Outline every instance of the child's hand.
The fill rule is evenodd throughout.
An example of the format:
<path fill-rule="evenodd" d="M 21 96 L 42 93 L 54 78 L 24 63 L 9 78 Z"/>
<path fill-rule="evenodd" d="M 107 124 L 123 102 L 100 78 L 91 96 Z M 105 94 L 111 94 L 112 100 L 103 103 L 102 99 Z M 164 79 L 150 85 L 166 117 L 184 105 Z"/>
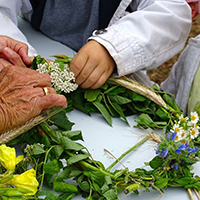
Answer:
<path fill-rule="evenodd" d="M 110 76 L 112 73 L 115 67 L 115 63 L 113 59 L 108 52 L 102 45 L 97 42 L 93 40 L 92 40 L 88 42 L 83 46 L 72 60 L 70 64 L 70 69 L 75 75 L 76 79 L 76 83 L 82 88 L 88 88 L 95 89 L 103 85 Z"/>

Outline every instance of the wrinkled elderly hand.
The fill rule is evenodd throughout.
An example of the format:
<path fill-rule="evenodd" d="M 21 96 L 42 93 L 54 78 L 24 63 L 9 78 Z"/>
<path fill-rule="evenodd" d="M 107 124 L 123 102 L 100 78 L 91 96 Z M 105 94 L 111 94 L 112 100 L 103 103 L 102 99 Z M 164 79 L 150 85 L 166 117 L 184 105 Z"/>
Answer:
<path fill-rule="evenodd" d="M 26 67 L 26 65 L 31 65 L 31 62 L 29 57 L 28 56 L 28 46 L 24 43 L 17 41 L 9 37 L 5 36 L 0 36 L 0 64 L 4 67 L 11 64 L 17 65 L 22 67 Z"/>
<path fill-rule="evenodd" d="M 23 124 L 27 121 L 41 113 L 42 110 L 50 108 L 56 106 L 65 107 L 67 106 L 66 99 L 63 95 L 58 95 L 55 90 L 51 87 L 51 83 L 49 75 L 45 74 L 41 74 L 34 70 L 26 68 L 18 67 L 20 66 L 9 65 L 1 70 L 0 75 L 0 132 L 4 132 Z M 44 90 L 45 86 L 48 90 L 50 94 L 46 95 Z"/>
<path fill-rule="evenodd" d="M 115 67 L 115 63 L 113 59 L 105 48 L 99 43 L 93 40 L 91 40 L 85 44 L 74 57 L 70 63 L 70 70 L 75 74 L 76 82 L 80 87 L 84 88 L 88 88 L 95 89 L 103 85 L 110 76 L 112 73 Z"/>

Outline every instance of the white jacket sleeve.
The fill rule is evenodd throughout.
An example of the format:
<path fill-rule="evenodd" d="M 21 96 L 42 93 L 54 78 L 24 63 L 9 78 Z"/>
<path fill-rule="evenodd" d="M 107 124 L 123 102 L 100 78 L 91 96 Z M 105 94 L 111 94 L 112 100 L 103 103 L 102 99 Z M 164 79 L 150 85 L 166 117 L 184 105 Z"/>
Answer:
<path fill-rule="evenodd" d="M 191 10 L 185 0 L 138 0 L 132 2 L 132 9 L 136 11 L 127 14 L 116 21 L 105 30 L 99 31 L 94 31 L 93 36 L 89 39 L 94 39 L 103 45 L 114 59 L 116 63 L 118 75 L 121 76 L 142 70 L 146 70 L 156 68 L 179 52 L 183 48 L 191 28 Z M 115 14 L 113 18 L 114 20 Z"/>
<path fill-rule="evenodd" d="M 37 54 L 35 49 L 29 44 L 26 38 L 20 30 L 18 29 L 17 24 L 17 20 L 19 12 L 22 9 L 24 13 L 31 11 L 31 6 L 28 0 L 4 0 L 0 0 L 0 24 L 1 26 L 0 31 L 0 35 L 5 35 L 10 37 L 16 40 L 26 43 L 29 47 L 29 53 L 28 51 L 29 56 L 34 56 Z"/>

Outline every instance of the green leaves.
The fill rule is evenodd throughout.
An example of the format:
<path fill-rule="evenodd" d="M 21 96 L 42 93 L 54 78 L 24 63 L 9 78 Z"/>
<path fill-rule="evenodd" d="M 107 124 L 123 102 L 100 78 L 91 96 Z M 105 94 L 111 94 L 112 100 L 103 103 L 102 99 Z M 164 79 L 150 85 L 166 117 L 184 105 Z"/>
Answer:
<path fill-rule="evenodd" d="M 80 144 L 75 142 L 69 138 L 67 137 L 61 137 L 60 140 L 62 147 L 63 147 L 67 150 L 70 150 L 79 151 L 84 148 L 83 145 Z"/>
<path fill-rule="evenodd" d="M 82 173 L 82 169 L 81 171 L 77 166 L 73 165 L 70 165 L 66 166 L 64 169 L 63 167 L 63 171 L 59 174 L 59 178 L 62 179 L 67 179 L 78 176 L 79 175 Z"/>
<path fill-rule="evenodd" d="M 41 196 L 45 196 L 45 200 L 58 200 L 59 198 L 55 193 L 48 189 L 42 189 L 42 191 L 38 192 L 38 194 L 36 195 Z"/>
<path fill-rule="evenodd" d="M 50 174 L 52 175 L 57 174 L 59 173 L 61 168 L 62 168 L 63 165 L 61 164 L 63 163 L 57 160 L 53 160 L 49 162 L 44 164 L 44 169 L 45 173 Z"/>
<path fill-rule="evenodd" d="M 109 96 L 111 101 L 119 105 L 121 105 L 126 104 L 131 102 L 131 100 L 127 98 L 117 95 L 111 95 Z"/>
<path fill-rule="evenodd" d="M 162 165 L 163 163 L 163 159 L 159 156 L 157 156 L 153 158 L 149 163 L 149 165 L 152 167 L 150 168 L 156 169 Z"/>
<path fill-rule="evenodd" d="M 155 189 L 159 188 L 157 189 L 161 189 L 167 186 L 168 182 L 168 178 L 162 178 L 162 179 L 155 181 L 154 184 L 157 188 Z"/>
<path fill-rule="evenodd" d="M 114 189 L 110 189 L 112 190 L 109 190 L 102 195 L 108 200 L 114 200 L 119 199 L 117 193 L 116 195 L 116 191 Z"/>
<path fill-rule="evenodd" d="M 96 100 L 101 93 L 101 90 L 99 89 L 93 90 L 89 90 L 89 89 L 85 91 L 84 97 L 87 101 L 92 102 Z"/>
<path fill-rule="evenodd" d="M 45 151 L 40 145 L 36 144 L 34 144 L 33 147 L 32 151 L 33 155 L 37 155 L 45 153 Z"/>
<path fill-rule="evenodd" d="M 62 111 L 52 117 L 50 118 L 50 122 L 57 126 L 58 127 L 62 130 L 71 130 L 71 129 L 74 124 L 75 123 L 73 123 L 69 121 L 67 115 L 66 117 L 66 112 L 64 111 Z"/>
<path fill-rule="evenodd" d="M 103 104 L 102 104 L 98 102 L 93 102 L 93 103 L 104 117 L 110 126 L 112 125 L 112 122 L 111 117 L 109 113 Z"/>
<path fill-rule="evenodd" d="M 84 90 L 79 88 L 75 91 L 69 94 L 67 97 L 73 100 L 72 105 L 82 111 L 88 114 L 91 112 L 100 112 L 111 127 L 112 125 L 112 117 L 117 117 L 123 119 L 126 124 L 128 124 L 126 117 L 127 116 L 137 113 L 142 113 L 143 115 L 136 120 L 139 126 L 146 128 L 150 127 L 153 128 L 161 128 L 166 127 L 169 122 L 171 116 L 169 115 L 167 111 L 151 101 L 148 98 L 134 92 L 124 87 L 117 85 L 113 85 L 109 83 L 105 83 L 101 88 L 93 90 L 89 89 Z M 166 98 L 172 107 L 173 101 L 169 102 L 168 95 Z"/>
<path fill-rule="evenodd" d="M 53 188 L 56 192 L 67 193 L 78 193 L 78 190 L 76 186 L 68 183 L 59 179 L 58 177 L 55 177 L 53 183 Z"/>
<path fill-rule="evenodd" d="M 35 70 L 39 68 L 37 67 L 39 64 L 43 64 L 48 61 L 46 61 L 46 60 L 39 55 L 37 56 L 35 56 L 30 67 L 31 69 L 35 69 Z"/>
<path fill-rule="evenodd" d="M 135 119 L 135 120 L 138 124 L 137 123 L 137 127 L 141 127 L 140 126 L 145 128 L 152 127 L 161 129 L 165 127 L 166 127 L 167 123 L 168 122 L 162 121 L 153 121 L 148 114 L 141 114 L 139 117 L 139 119 Z"/>
<path fill-rule="evenodd" d="M 71 165 L 85 159 L 89 157 L 89 155 L 85 154 L 86 155 L 82 154 L 81 154 L 79 155 L 75 155 L 71 157 L 67 160 L 67 164 L 70 165 Z"/>

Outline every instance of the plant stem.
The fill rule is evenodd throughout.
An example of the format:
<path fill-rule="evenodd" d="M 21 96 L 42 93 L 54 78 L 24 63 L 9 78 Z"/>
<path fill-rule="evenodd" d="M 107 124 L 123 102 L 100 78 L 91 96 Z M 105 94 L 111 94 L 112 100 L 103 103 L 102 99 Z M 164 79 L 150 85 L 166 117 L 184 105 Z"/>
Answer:
<path fill-rule="evenodd" d="M 111 173 L 107 172 L 92 165 L 84 161 L 79 161 L 79 163 L 83 166 L 87 168 L 95 171 L 99 171 L 103 173 L 103 174 L 111 177 L 112 178 L 114 177 Z M 44 131 L 45 133 L 50 134 L 51 132 L 52 131 L 50 126 L 46 123 L 44 123 L 40 124 L 40 125 Z M 70 157 L 74 156 L 74 154 L 66 150 L 65 149 L 65 153 L 69 155 Z M 53 148 L 51 147 L 49 151 L 48 149 L 48 152 Z M 46 157 L 44 162 L 45 164 L 46 162 Z"/>
<path fill-rule="evenodd" d="M 0 178 L 0 188 L 4 187 L 8 182 L 8 185 L 10 181 L 13 177 L 13 172 L 11 171 L 7 171 L 7 172 L 3 174 Z"/>
<path fill-rule="evenodd" d="M 51 146 L 48 150 L 45 155 L 44 164 L 48 163 L 47 162 L 48 157 L 49 153 L 55 146 Z M 44 166 L 43 168 L 42 177 L 41 179 L 40 186 L 38 190 L 39 192 L 41 190 L 43 185 L 45 172 L 44 170 Z"/>
<path fill-rule="evenodd" d="M 194 191 L 198 199 L 199 200 L 200 200 L 200 196 L 197 190 L 194 188 Z"/>
<path fill-rule="evenodd" d="M 187 189 L 187 190 L 190 200 L 194 200 L 194 198 L 192 194 L 191 189 Z"/>
<path fill-rule="evenodd" d="M 78 163 L 85 167 L 94 171 L 99 171 L 104 174 L 104 175 L 109 176 L 112 178 L 114 178 L 114 176 L 110 173 L 101 169 L 98 168 L 90 164 L 85 161 L 79 161 Z M 74 154 L 70 152 L 66 151 L 64 152 L 66 153 L 70 156 L 72 156 L 70 157 L 74 156 Z"/>
<path fill-rule="evenodd" d="M 105 170 L 108 171 L 109 171 L 121 160 L 128 154 L 139 146 L 147 141 L 147 140 L 151 137 L 147 136 L 144 138 L 128 150 L 125 152 L 114 162 Z"/>

